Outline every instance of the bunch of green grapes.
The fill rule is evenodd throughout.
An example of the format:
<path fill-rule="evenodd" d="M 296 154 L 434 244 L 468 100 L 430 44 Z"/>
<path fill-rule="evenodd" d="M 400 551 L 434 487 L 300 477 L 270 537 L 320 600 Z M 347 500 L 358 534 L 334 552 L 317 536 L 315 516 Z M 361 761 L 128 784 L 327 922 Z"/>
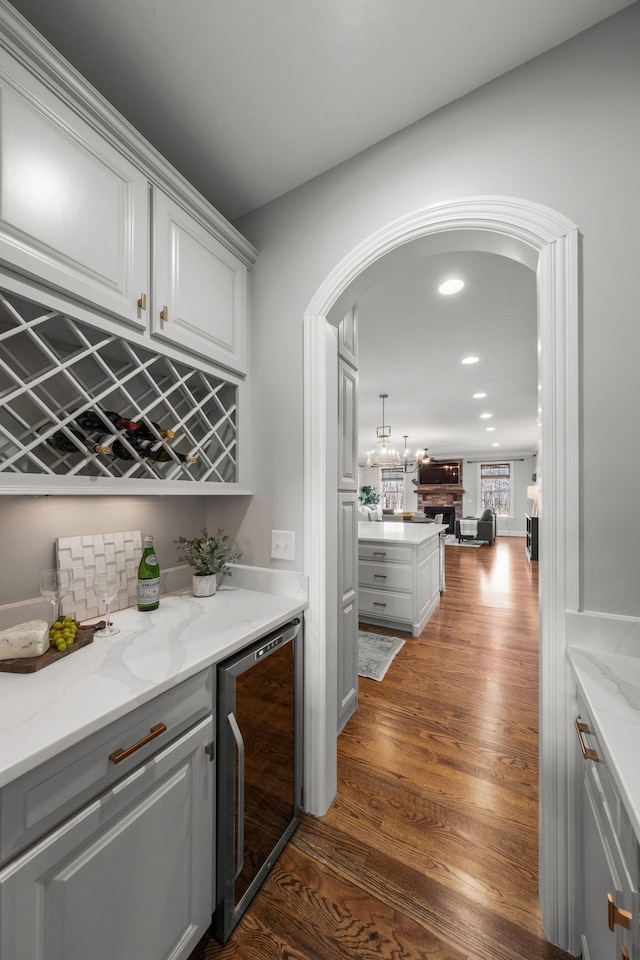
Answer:
<path fill-rule="evenodd" d="M 54 646 L 60 651 L 64 650 L 69 646 L 74 643 L 78 626 L 75 620 L 71 616 L 67 615 L 62 619 L 58 619 L 52 626 L 49 631 L 49 635 Z"/>

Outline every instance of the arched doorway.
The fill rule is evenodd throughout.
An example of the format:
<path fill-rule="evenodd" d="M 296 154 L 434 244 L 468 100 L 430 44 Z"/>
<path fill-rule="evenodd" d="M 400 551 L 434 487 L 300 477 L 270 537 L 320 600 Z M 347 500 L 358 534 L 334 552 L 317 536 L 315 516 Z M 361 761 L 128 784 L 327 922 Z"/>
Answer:
<path fill-rule="evenodd" d="M 327 333 L 378 273 L 393 263 L 424 256 L 427 250 L 472 249 L 501 254 L 531 265 L 537 272 L 539 367 L 543 407 L 542 411 L 540 539 L 543 547 L 540 570 L 540 704 L 540 893 L 544 932 L 549 939 L 571 951 L 576 944 L 572 897 L 575 851 L 570 810 L 573 791 L 570 757 L 569 680 L 565 649 L 565 611 L 579 608 L 578 529 L 579 506 L 577 345 L 578 341 L 578 232 L 575 225 L 551 209 L 523 200 L 499 197 L 478 197 L 438 204 L 397 220 L 365 240 L 334 269 L 313 297 L 304 316 L 305 536 L 305 571 L 309 578 L 309 607 L 306 631 L 305 730 L 305 807 L 318 816 L 327 811 L 336 790 L 336 640 L 333 613 L 337 604 L 335 572 L 327 566 L 330 553 L 317 546 L 335 542 L 334 488 L 331 473 L 337 428 L 327 412 L 333 409 L 331 354 Z"/>

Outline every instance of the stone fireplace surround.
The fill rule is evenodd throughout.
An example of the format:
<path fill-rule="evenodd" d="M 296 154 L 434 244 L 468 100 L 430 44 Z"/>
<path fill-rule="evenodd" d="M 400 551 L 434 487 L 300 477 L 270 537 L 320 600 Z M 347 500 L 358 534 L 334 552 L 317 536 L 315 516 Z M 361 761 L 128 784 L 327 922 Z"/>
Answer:
<path fill-rule="evenodd" d="M 459 472 L 460 484 L 443 484 L 417 485 L 417 509 L 427 516 L 432 517 L 439 513 L 443 513 L 443 519 L 449 523 L 447 533 L 453 534 L 455 530 L 455 520 L 463 517 L 463 460 L 451 461 L 459 464 Z"/>
<path fill-rule="evenodd" d="M 447 534 L 453 534 L 455 531 L 455 526 L 456 512 L 455 507 L 438 505 L 436 506 L 425 506 L 423 509 L 425 516 L 432 518 L 441 513 L 443 516 L 443 523 L 448 523 Z"/>

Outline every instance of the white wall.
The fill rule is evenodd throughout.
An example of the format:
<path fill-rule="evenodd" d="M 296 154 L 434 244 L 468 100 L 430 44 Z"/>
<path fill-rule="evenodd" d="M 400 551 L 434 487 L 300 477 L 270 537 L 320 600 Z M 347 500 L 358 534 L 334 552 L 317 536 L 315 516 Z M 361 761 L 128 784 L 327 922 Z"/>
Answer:
<path fill-rule="evenodd" d="M 640 611 L 637 571 L 640 567 L 640 541 L 626 511 L 602 510 L 603 498 L 631 507 L 636 503 L 634 481 L 640 469 L 640 446 L 635 438 L 640 389 L 635 360 L 640 348 L 640 326 L 637 322 L 637 225 L 640 221 L 637 158 L 640 154 L 640 125 L 636 122 L 640 87 L 640 4 L 636 4 L 615 17 L 416 124 L 238 222 L 237 227 L 262 251 L 252 277 L 254 461 L 260 463 L 260 492 L 249 508 L 241 531 L 253 545 L 255 563 L 268 563 L 269 528 L 294 529 L 298 559 L 302 554 L 302 319 L 306 306 L 328 273 L 359 243 L 386 224 L 417 209 L 456 198 L 491 194 L 524 198 L 551 207 L 577 224 L 582 234 L 581 374 L 582 464 L 581 514 L 590 521 L 581 528 L 583 605 L 588 609 L 638 616 Z M 613 461 L 618 467 L 613 491 L 608 466 Z"/>

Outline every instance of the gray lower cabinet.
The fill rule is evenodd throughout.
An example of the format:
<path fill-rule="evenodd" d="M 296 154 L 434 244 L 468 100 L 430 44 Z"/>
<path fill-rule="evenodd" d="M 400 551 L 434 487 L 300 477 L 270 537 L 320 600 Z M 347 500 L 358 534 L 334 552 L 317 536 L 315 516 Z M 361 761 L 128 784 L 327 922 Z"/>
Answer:
<path fill-rule="evenodd" d="M 214 895 L 214 837 L 215 765 L 212 761 L 215 732 L 211 693 L 211 670 L 181 684 L 3 788 L 0 797 L 5 855 L 0 873 L 0 957 L 4 960 L 87 960 L 185 960 L 210 925 Z"/>
<path fill-rule="evenodd" d="M 618 793 L 609 773 L 592 723 L 582 703 L 577 725 L 584 759 L 582 799 L 582 842 L 583 865 L 581 943 L 583 960 L 638 960 L 640 953 L 639 939 L 640 881 L 640 849 Z"/>

